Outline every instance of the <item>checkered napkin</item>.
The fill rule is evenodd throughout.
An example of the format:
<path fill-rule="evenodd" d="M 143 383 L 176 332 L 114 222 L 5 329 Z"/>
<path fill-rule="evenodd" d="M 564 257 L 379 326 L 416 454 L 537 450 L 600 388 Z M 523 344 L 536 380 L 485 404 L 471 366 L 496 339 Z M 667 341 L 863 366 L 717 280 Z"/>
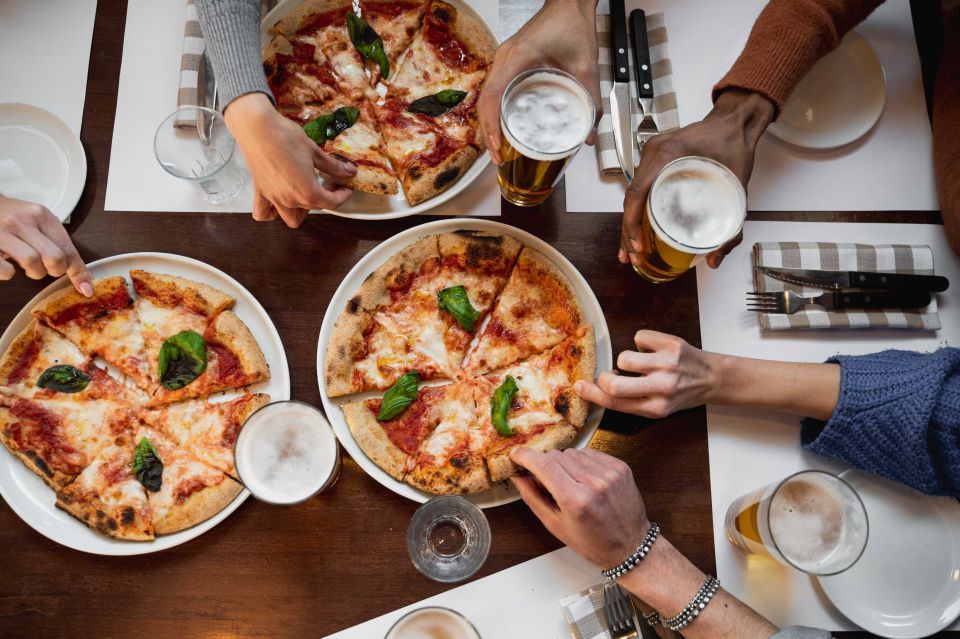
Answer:
<path fill-rule="evenodd" d="M 654 82 L 654 118 L 661 133 L 679 127 L 676 95 L 673 87 L 671 62 L 668 56 L 668 40 L 663 13 L 647 14 L 646 21 Z M 613 87 L 609 27 L 609 15 L 598 15 L 596 19 L 599 48 L 598 58 L 603 114 L 598 126 L 598 137 L 596 145 L 602 173 L 620 173 L 621 169 L 616 150 L 609 101 L 609 95 Z M 636 130 L 642 118 L 637 97 L 633 55 L 631 50 L 629 54 L 630 100 L 632 130 Z M 635 154 L 638 163 L 640 154 Z"/>
<path fill-rule="evenodd" d="M 569 624 L 572 638 L 577 639 L 612 639 L 608 626 L 604 609 L 604 584 L 600 583 L 573 595 L 560 599 L 560 604 L 565 621 Z M 640 627 L 635 617 L 636 627 Z"/>
<path fill-rule="evenodd" d="M 934 273 L 933 254 L 929 245 L 880 245 L 782 242 L 778 243 L 756 243 L 753 248 L 753 264 L 760 266 L 847 271 L 886 272 L 929 275 Z M 941 327 L 935 297 L 927 308 L 915 311 L 891 310 L 857 311 L 827 311 L 820 309 L 803 309 L 792 315 L 759 313 L 760 327 L 765 330 L 777 330 L 811 328 L 903 328 L 938 331 Z M 777 280 L 753 270 L 754 284 L 757 291 L 782 291 L 787 289 L 808 295 L 823 293 L 821 289 L 802 287 Z"/>

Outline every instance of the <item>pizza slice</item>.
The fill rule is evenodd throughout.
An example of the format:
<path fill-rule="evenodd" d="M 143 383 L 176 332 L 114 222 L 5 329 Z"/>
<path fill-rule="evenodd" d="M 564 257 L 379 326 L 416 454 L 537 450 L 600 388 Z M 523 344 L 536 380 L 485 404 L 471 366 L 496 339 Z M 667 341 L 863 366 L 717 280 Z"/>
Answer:
<path fill-rule="evenodd" d="M 380 80 L 388 81 L 395 74 L 401 54 L 406 51 L 419 29 L 428 4 L 426 0 L 363 0 L 360 4 L 362 19 L 381 40 L 382 48 L 388 61 L 387 74 L 383 72 L 380 64 L 372 60 L 368 61 L 368 67 L 371 76 L 370 81 L 373 86 Z M 370 44 L 375 47 L 375 40 Z"/>
<path fill-rule="evenodd" d="M 140 325 L 134 304 L 123 278 L 118 276 L 94 281 L 93 294 L 89 299 L 71 288 L 63 289 L 54 293 L 35 306 L 32 312 L 37 319 L 60 332 L 90 357 L 100 356 L 144 388 L 151 388 L 147 370 L 143 339 L 140 330 Z"/>
<path fill-rule="evenodd" d="M 466 359 L 465 368 L 468 374 L 481 374 L 507 366 L 517 361 L 548 349 L 574 333 L 583 322 L 584 314 L 577 298 L 564 276 L 551 261 L 538 251 L 525 247 L 521 252 L 516 264 L 476 345 Z"/>
<path fill-rule="evenodd" d="M 149 407 L 206 396 L 224 390 L 242 388 L 270 378 L 269 367 L 259 346 L 248 327 L 230 310 L 219 313 L 203 334 L 202 339 L 192 337 L 178 342 L 179 359 L 170 359 L 168 366 L 176 369 L 175 382 L 161 386 L 146 405 Z"/>
<path fill-rule="evenodd" d="M 265 394 L 246 394 L 238 398 L 226 402 L 212 403 L 202 400 L 190 400 L 155 409 L 141 410 L 140 419 L 147 424 L 161 431 L 179 445 L 187 449 L 199 460 L 239 480 L 234 464 L 234 448 L 239 432 L 250 415 L 269 403 L 270 397 Z"/>
<path fill-rule="evenodd" d="M 160 354 L 166 340 L 184 331 L 191 331 L 202 335 L 212 320 L 221 312 L 233 306 L 236 301 L 233 297 L 213 287 L 175 276 L 151 273 L 134 269 L 130 274 L 137 297 L 135 304 L 142 331 L 149 374 L 152 382 L 158 384 L 163 382 L 159 373 Z"/>
<path fill-rule="evenodd" d="M 56 506 L 72 515 L 92 528 L 111 537 L 127 540 L 151 540 L 155 538 L 152 516 L 146 489 L 136 478 L 133 470 L 135 445 L 131 434 L 130 440 L 111 445 L 101 451 L 73 482 L 57 491 Z"/>

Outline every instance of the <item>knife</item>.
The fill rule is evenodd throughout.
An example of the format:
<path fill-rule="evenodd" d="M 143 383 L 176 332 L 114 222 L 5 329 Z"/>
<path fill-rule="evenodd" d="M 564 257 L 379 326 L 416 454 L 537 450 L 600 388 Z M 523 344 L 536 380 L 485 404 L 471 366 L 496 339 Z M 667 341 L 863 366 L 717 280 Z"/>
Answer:
<path fill-rule="evenodd" d="M 649 47 L 647 29 L 644 10 L 636 9 L 630 13 L 629 22 L 631 41 L 634 57 L 634 69 L 636 77 L 638 100 L 641 110 L 642 118 L 636 132 L 637 145 L 641 155 L 643 147 L 648 140 L 659 132 L 653 113 L 654 92 L 653 87 L 652 63 Z"/>
<path fill-rule="evenodd" d="M 949 287 L 949 281 L 943 276 L 849 271 L 835 271 L 779 268 L 756 266 L 756 270 L 760 273 L 782 281 L 802 286 L 832 290 L 852 288 L 875 290 L 913 290 L 929 292 L 943 292 Z"/>
<path fill-rule="evenodd" d="M 609 97 L 611 118 L 616 149 L 619 162 L 624 174 L 629 182 L 633 179 L 635 168 L 635 161 L 631 120 L 629 86 L 629 57 L 626 18 L 624 0 L 610 0 L 610 45 L 613 76 L 613 87 Z"/>

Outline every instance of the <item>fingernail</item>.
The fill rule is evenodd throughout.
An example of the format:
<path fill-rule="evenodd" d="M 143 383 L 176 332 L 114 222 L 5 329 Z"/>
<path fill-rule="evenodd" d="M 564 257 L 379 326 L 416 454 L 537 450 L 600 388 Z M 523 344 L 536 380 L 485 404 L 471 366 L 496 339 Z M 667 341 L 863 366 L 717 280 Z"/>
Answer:
<path fill-rule="evenodd" d="M 343 162 L 343 166 L 346 172 L 352 175 L 357 174 L 357 169 L 356 165 L 348 162 Z"/>
<path fill-rule="evenodd" d="M 93 289 L 90 283 L 86 282 L 82 282 L 80 287 L 81 292 L 87 297 L 92 297 L 93 293 Z"/>
<path fill-rule="evenodd" d="M 635 239 L 631 239 L 630 244 L 634 251 L 639 252 L 642 250 L 642 246 L 640 242 L 639 241 Z"/>
<path fill-rule="evenodd" d="M 584 381 L 576 381 L 574 385 L 574 391 L 579 394 L 583 389 L 584 385 Z"/>
<path fill-rule="evenodd" d="M 625 251 L 621 248 L 618 252 L 618 260 L 622 263 L 626 263 L 626 255 Z"/>

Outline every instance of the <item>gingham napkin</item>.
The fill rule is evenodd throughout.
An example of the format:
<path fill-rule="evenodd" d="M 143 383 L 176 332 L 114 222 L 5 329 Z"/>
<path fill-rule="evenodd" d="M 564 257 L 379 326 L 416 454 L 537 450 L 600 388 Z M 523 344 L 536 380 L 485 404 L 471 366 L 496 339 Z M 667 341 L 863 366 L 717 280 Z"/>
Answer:
<path fill-rule="evenodd" d="M 572 638 L 577 639 L 612 639 L 607 623 L 604 607 L 604 584 L 600 583 L 593 586 L 583 591 L 560 600 L 560 604 L 565 621 L 569 624 Z M 634 622 L 637 628 L 641 627 L 635 617 Z"/>
<path fill-rule="evenodd" d="M 928 275 L 934 273 L 933 254 L 929 245 L 880 245 L 782 242 L 778 243 L 756 243 L 753 248 L 753 264 L 762 266 L 847 271 L 885 272 Z M 768 330 L 819 328 L 866 328 L 870 327 L 939 330 L 941 326 L 935 297 L 927 308 L 915 311 L 893 310 L 858 311 L 827 311 L 820 309 L 804 309 L 792 315 L 758 313 L 761 329 Z M 777 280 L 754 270 L 753 274 L 756 291 L 777 291 L 790 290 L 808 295 L 823 293 L 822 289 L 802 287 Z"/>
<path fill-rule="evenodd" d="M 663 13 L 647 14 L 646 21 L 654 82 L 654 118 L 661 133 L 676 128 L 679 124 L 676 96 L 673 86 L 671 61 L 668 56 L 667 35 Z M 596 19 L 599 48 L 598 58 L 603 114 L 599 123 L 596 147 L 602 173 L 620 173 L 621 169 L 615 147 L 612 120 L 610 114 L 609 95 L 613 87 L 609 29 L 609 15 L 597 15 Z M 637 96 L 632 50 L 629 54 L 630 96 L 632 130 L 635 131 L 642 119 Z M 640 154 L 635 154 L 638 163 Z"/>

